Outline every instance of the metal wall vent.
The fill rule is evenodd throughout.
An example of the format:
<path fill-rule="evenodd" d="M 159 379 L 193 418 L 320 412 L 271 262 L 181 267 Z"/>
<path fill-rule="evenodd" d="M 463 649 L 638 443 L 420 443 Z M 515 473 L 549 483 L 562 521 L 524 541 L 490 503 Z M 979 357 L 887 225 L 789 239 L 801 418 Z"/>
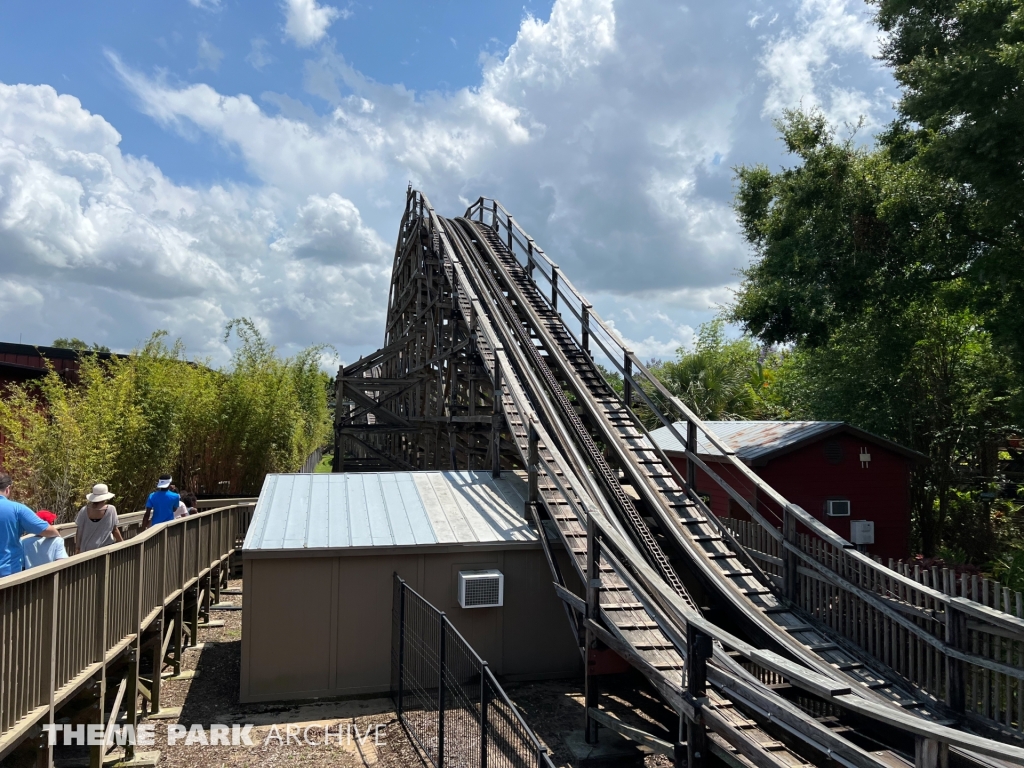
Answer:
<path fill-rule="evenodd" d="M 503 574 L 495 569 L 485 570 L 463 571 L 458 572 L 458 600 L 461 608 L 472 608 L 499 607 L 503 605 Z"/>

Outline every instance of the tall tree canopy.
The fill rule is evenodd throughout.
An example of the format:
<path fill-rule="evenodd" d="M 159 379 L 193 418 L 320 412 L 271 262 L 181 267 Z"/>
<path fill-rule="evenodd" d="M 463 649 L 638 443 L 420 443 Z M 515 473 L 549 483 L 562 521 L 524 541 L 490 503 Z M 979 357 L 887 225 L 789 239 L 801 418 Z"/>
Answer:
<path fill-rule="evenodd" d="M 992 551 L 995 533 L 989 525 L 977 525 L 987 508 L 979 497 L 995 479 L 993 452 L 1000 437 L 1010 431 L 1020 386 L 1006 348 L 995 344 L 987 325 L 998 313 L 996 308 L 980 306 L 978 284 L 969 266 L 977 247 L 978 202 L 964 185 L 935 173 L 918 157 L 906 158 L 885 141 L 872 148 L 857 146 L 851 138 L 839 139 L 821 114 L 790 112 L 778 123 L 782 136 L 796 163 L 776 173 L 763 166 L 739 168 L 736 205 L 740 224 L 756 254 L 732 310 L 732 318 L 764 342 L 796 344 L 793 353 L 777 375 L 772 397 L 796 417 L 846 420 L 919 450 L 929 458 L 915 475 L 912 504 L 924 553 L 934 554 L 948 532 L 966 530 L 971 536 L 957 538 L 961 549 L 977 560 Z"/>
<path fill-rule="evenodd" d="M 882 54 L 902 88 L 898 118 L 882 141 L 899 160 L 921 167 L 947 183 L 953 183 L 970 208 L 970 247 L 963 250 L 954 269 L 967 275 L 974 292 L 973 301 L 1000 342 L 1010 350 L 1020 370 L 1024 370 L 1024 278 L 1022 259 L 1024 252 L 1024 3 L 1019 0 L 876 0 L 878 25 L 886 34 Z"/>

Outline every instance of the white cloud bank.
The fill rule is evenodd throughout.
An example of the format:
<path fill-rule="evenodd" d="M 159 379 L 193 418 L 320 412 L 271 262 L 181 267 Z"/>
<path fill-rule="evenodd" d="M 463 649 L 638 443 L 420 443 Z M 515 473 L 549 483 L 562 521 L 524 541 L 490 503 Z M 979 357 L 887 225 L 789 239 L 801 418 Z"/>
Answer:
<path fill-rule="evenodd" d="M 252 315 L 286 350 L 314 342 L 333 342 L 348 360 L 379 345 L 383 331 L 391 253 L 409 179 L 428 194 L 440 213 L 455 216 L 480 194 L 499 198 L 628 339 L 639 353 L 664 356 L 692 337 L 691 326 L 725 301 L 747 256 L 731 211 L 731 165 L 780 158 L 769 117 L 785 106 L 817 104 L 834 115 L 865 109 L 876 123 L 885 119 L 884 91 L 892 84 L 870 59 L 875 43 L 864 5 L 850 0 L 726 4 L 614 3 L 610 0 L 556 0 L 549 21 L 527 17 L 505 58 L 486 60 L 479 85 L 449 93 L 416 94 L 399 85 L 379 84 L 354 69 L 328 44 L 305 64 L 305 88 L 323 106 L 320 114 L 287 94 L 223 95 L 204 83 L 183 84 L 145 73 L 112 55 L 111 62 L 144 111 L 171 130 L 211 135 L 241 159 L 255 183 L 194 188 L 175 184 L 150 162 L 122 154 L 115 128 L 48 86 L 0 86 L 0 259 L 10 298 L 0 305 L 0 321 L 53 336 L 73 334 L 124 349 L 153 328 L 166 328 L 213 355 L 222 354 L 218 331 L 229 317 Z M 301 46 L 321 40 L 338 11 L 309 1 L 289 0 L 289 35 Z"/>

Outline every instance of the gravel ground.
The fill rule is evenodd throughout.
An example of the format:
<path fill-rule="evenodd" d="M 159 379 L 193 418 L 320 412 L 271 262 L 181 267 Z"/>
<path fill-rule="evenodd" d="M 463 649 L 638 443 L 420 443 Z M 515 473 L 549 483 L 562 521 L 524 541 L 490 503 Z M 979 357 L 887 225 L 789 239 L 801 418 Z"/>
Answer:
<path fill-rule="evenodd" d="M 207 645 L 185 651 L 183 669 L 197 671 L 193 680 L 164 681 L 161 696 L 162 708 L 182 707 L 180 716 L 172 720 L 145 720 L 155 725 L 155 746 L 138 751 L 160 750 L 159 768 L 242 768 L 249 766 L 359 768 L 425 768 L 428 764 L 398 722 L 391 700 L 382 698 L 296 705 L 266 704 L 243 705 L 238 702 L 242 616 L 241 611 L 213 611 L 212 619 L 225 621 L 224 627 L 200 629 L 199 641 Z M 567 733 L 583 730 L 583 693 L 580 679 L 505 685 L 506 691 L 559 767 L 571 765 L 564 738 Z M 254 746 L 186 744 L 185 737 L 173 745 L 168 744 L 168 727 L 199 725 L 208 738 L 210 724 L 250 724 L 254 726 L 248 734 Z M 606 694 L 601 705 L 612 708 L 621 719 L 672 740 L 642 713 Z M 88 763 L 84 749 L 58 748 L 55 768 L 76 768 Z M 666 768 L 672 762 L 659 756 L 647 755 L 645 768 Z M 224 601 L 241 605 L 241 594 L 223 596 Z M 324 725 L 330 727 L 330 744 L 324 744 Z M 241 580 L 230 582 L 229 589 L 241 590 Z M 108 763 L 118 758 L 119 750 L 108 755 Z"/>
<path fill-rule="evenodd" d="M 554 763 L 558 766 L 569 766 L 571 757 L 563 739 L 570 732 L 582 732 L 584 725 L 584 694 L 581 680 L 557 680 L 532 683 L 509 684 L 504 686 L 507 694 L 513 701 L 525 720 L 548 749 Z M 650 718 L 611 694 L 604 694 L 601 699 L 602 709 L 612 710 L 615 715 L 628 724 L 648 731 L 668 741 L 674 741 L 673 737 L 654 724 Z M 645 768 L 670 768 L 672 761 L 659 755 L 649 754 L 645 758 Z M 607 731 L 602 730 L 599 738 L 606 738 Z"/>
<path fill-rule="evenodd" d="M 184 652 L 183 670 L 196 670 L 195 679 L 163 682 L 161 697 L 162 708 L 182 707 L 181 715 L 175 720 L 145 720 L 155 725 L 155 747 L 140 747 L 138 751 L 160 750 L 159 768 L 242 768 L 249 766 L 360 768 L 375 766 L 382 768 L 422 768 L 426 764 L 397 721 L 392 702 L 387 699 L 358 700 L 299 706 L 267 705 L 243 705 L 238 702 L 242 611 L 213 611 L 210 618 L 226 622 L 224 627 L 199 629 L 199 641 L 208 645 Z M 255 724 L 248 734 L 254 746 L 188 745 L 184 737 L 173 745 L 168 745 L 167 730 L 176 723 L 188 728 L 197 723 L 208 737 L 210 724 L 249 724 Z M 57 755 L 56 768 L 71 768 L 82 764 L 83 750 L 67 750 Z M 223 601 L 241 605 L 241 595 L 223 595 Z M 330 727 L 330 745 L 324 745 L 324 725 Z M 229 589 L 241 589 L 241 580 L 230 582 Z M 108 761 L 115 760 L 120 750 L 108 754 Z M 286 744 L 290 727 L 293 736 L 291 744 Z M 304 736 L 320 746 L 303 743 Z M 340 723 L 342 738 L 337 737 Z"/>

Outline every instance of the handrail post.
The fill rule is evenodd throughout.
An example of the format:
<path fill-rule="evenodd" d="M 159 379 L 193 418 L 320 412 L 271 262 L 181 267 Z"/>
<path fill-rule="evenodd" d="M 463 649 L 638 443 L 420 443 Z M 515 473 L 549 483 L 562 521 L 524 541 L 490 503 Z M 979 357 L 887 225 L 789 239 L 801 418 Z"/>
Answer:
<path fill-rule="evenodd" d="M 786 598 L 795 603 L 798 597 L 797 590 L 798 581 L 797 576 L 798 561 L 796 553 L 790 548 L 798 545 L 796 518 L 792 513 L 788 505 L 783 508 L 783 534 L 782 548 L 784 592 Z"/>
<path fill-rule="evenodd" d="M 539 450 L 536 426 L 531 422 L 529 430 L 528 467 L 528 493 L 524 515 L 527 519 L 531 519 L 531 511 L 539 500 L 538 481 Z"/>
<path fill-rule="evenodd" d="M 60 570 L 52 574 L 52 587 L 46 590 L 49 604 L 46 619 L 46 629 L 45 634 L 48 646 L 46 656 L 48 656 L 46 682 L 48 686 L 48 711 L 46 723 L 52 726 L 55 722 L 56 659 L 58 645 L 57 641 L 59 614 Z M 45 761 L 47 766 L 53 766 L 53 746 L 48 738 L 42 748 L 46 751 Z"/>
<path fill-rule="evenodd" d="M 510 254 L 513 253 L 513 220 L 510 215 L 507 220 L 507 246 Z"/>
<path fill-rule="evenodd" d="M 591 304 L 584 303 L 582 306 L 581 329 L 581 345 L 584 352 L 590 357 L 590 314 Z"/>
<path fill-rule="evenodd" d="M 150 688 L 150 715 L 157 714 L 160 710 L 161 686 L 163 661 L 164 619 L 163 610 L 155 621 L 155 626 L 157 637 L 152 649 L 152 678 Z M 159 599 L 163 600 L 163 594 Z"/>
<path fill-rule="evenodd" d="M 558 279 L 559 269 L 557 265 L 552 265 L 551 270 L 551 304 L 553 309 L 557 311 L 558 301 Z"/>
<path fill-rule="evenodd" d="M 480 768 L 486 768 L 487 764 L 487 719 L 488 703 L 486 679 L 488 670 L 488 663 L 481 660 L 480 676 Z"/>
<path fill-rule="evenodd" d="M 535 261 L 533 255 L 533 241 L 528 239 L 527 260 L 527 272 L 530 280 L 535 283 L 534 270 L 535 272 Z"/>
<path fill-rule="evenodd" d="M 687 473 L 686 480 L 688 490 L 691 495 L 696 495 L 697 491 L 696 474 L 697 468 L 696 463 L 692 457 L 697 453 L 698 441 L 696 423 L 688 418 L 687 423 L 687 438 L 686 449 L 688 454 L 687 461 Z"/>
<path fill-rule="evenodd" d="M 600 622 L 600 576 L 599 565 L 600 553 L 596 522 L 592 516 L 588 516 L 587 525 L 587 572 L 586 601 L 587 627 L 585 637 L 584 659 L 585 665 L 585 723 L 584 738 L 587 743 L 596 743 L 598 739 L 598 729 L 596 721 L 590 716 L 590 712 L 599 708 L 599 690 L 596 677 L 591 672 L 591 652 L 596 648 L 598 640 L 590 626 L 590 621 Z"/>
<path fill-rule="evenodd" d="M 632 375 L 632 363 L 630 350 L 624 350 L 623 377 L 623 400 L 628 410 L 631 409 L 633 392 L 631 379 Z"/>
<path fill-rule="evenodd" d="M 700 710 L 706 700 L 707 670 L 707 660 L 713 652 L 711 637 L 701 632 L 694 624 L 687 624 L 686 689 L 690 703 L 694 709 L 694 716 L 687 721 L 687 768 L 702 768 L 706 751 L 706 732 Z"/>
<path fill-rule="evenodd" d="M 445 723 L 445 687 L 446 665 L 446 628 L 447 620 L 445 612 L 440 612 L 439 632 L 440 630 L 438 664 L 438 759 L 437 768 L 444 768 Z"/>
<path fill-rule="evenodd" d="M 494 386 L 492 398 L 491 432 L 492 476 L 496 478 L 501 477 L 500 447 L 502 402 L 502 372 L 500 358 L 496 352 L 494 356 Z"/>

